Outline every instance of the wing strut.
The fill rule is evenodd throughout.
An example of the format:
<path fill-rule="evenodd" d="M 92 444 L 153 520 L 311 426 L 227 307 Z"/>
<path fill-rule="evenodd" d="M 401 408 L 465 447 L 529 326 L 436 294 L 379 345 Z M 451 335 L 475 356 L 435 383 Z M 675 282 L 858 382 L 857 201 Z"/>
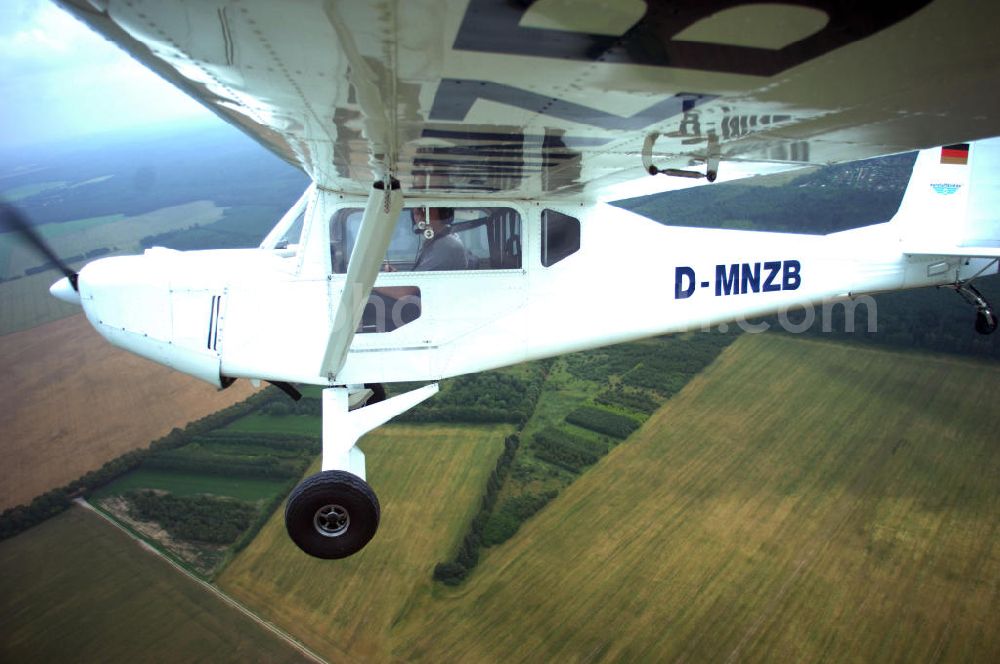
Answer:
<path fill-rule="evenodd" d="M 323 358 L 320 374 L 333 381 L 344 364 L 348 350 L 360 321 L 371 290 L 385 256 L 398 217 L 403 205 L 403 197 L 398 180 L 391 178 L 389 182 L 378 182 L 374 184 L 367 201 L 357 239 L 351 254 L 343 290 L 335 309 L 331 333 Z"/>

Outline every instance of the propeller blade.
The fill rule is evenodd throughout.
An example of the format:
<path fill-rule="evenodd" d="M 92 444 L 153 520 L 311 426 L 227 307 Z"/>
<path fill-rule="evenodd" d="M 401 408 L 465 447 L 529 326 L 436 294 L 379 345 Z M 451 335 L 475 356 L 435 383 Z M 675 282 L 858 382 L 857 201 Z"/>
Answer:
<path fill-rule="evenodd" d="M 57 255 L 18 208 L 5 202 L 0 202 L 0 230 L 11 230 L 20 234 L 36 251 L 57 266 L 68 279 L 74 290 L 78 290 L 77 282 L 78 276 L 74 270 Z"/>

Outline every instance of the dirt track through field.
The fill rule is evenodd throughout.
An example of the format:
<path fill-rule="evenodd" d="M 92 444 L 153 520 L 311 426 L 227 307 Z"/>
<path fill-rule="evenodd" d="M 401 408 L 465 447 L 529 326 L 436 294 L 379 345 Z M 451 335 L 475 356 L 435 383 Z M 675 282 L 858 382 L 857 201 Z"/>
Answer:
<path fill-rule="evenodd" d="M 148 544 L 140 538 L 136 536 L 120 523 L 100 511 L 83 499 L 76 499 L 75 504 L 101 518 L 122 532 L 149 552 L 167 563 L 177 571 L 228 605 L 242 613 L 262 627 L 287 643 L 309 659 L 322 664 L 326 661 L 287 633 L 262 618 L 212 584 L 202 580 L 169 557 Z"/>
<path fill-rule="evenodd" d="M 0 383 L 0 449 L 3 469 L 0 484 L 0 510 L 22 504 L 52 488 L 62 486 L 129 450 L 142 448 L 166 433 L 248 397 L 253 390 L 245 380 L 220 393 L 209 385 L 110 346 L 90 326 L 82 314 L 0 337 L 0 363 L 5 378 Z"/>

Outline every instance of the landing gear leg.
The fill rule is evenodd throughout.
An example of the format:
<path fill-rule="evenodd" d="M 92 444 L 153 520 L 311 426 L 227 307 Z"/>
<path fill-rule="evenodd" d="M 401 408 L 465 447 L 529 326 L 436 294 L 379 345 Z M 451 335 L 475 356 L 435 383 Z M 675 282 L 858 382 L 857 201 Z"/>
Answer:
<path fill-rule="evenodd" d="M 976 311 L 975 329 L 979 334 L 986 335 L 991 334 L 996 331 L 998 324 L 998 320 L 995 309 L 970 282 L 960 283 L 955 285 L 955 289 L 964 299 L 975 307 Z"/>
<path fill-rule="evenodd" d="M 290 537 L 301 550 L 315 557 L 327 559 L 345 558 L 361 550 L 374 536 L 380 520 L 380 505 L 374 492 L 365 480 L 365 454 L 355 445 L 361 436 L 421 402 L 439 391 L 436 383 L 392 398 L 352 410 L 350 406 L 350 388 L 334 387 L 323 390 L 323 452 L 322 471 L 304 480 L 290 493 L 285 512 L 286 528 Z"/>

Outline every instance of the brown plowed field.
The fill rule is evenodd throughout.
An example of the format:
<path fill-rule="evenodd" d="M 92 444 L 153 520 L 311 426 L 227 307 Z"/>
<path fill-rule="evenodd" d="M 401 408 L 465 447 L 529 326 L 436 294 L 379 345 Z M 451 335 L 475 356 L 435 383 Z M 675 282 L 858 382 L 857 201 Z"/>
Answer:
<path fill-rule="evenodd" d="M 110 346 L 93 330 L 82 314 L 0 337 L 0 366 L 4 369 L 0 386 L 0 510 L 26 502 L 52 488 L 62 486 L 127 451 L 143 447 L 172 430 L 248 397 L 254 390 L 245 380 L 222 392 L 202 382 Z"/>

